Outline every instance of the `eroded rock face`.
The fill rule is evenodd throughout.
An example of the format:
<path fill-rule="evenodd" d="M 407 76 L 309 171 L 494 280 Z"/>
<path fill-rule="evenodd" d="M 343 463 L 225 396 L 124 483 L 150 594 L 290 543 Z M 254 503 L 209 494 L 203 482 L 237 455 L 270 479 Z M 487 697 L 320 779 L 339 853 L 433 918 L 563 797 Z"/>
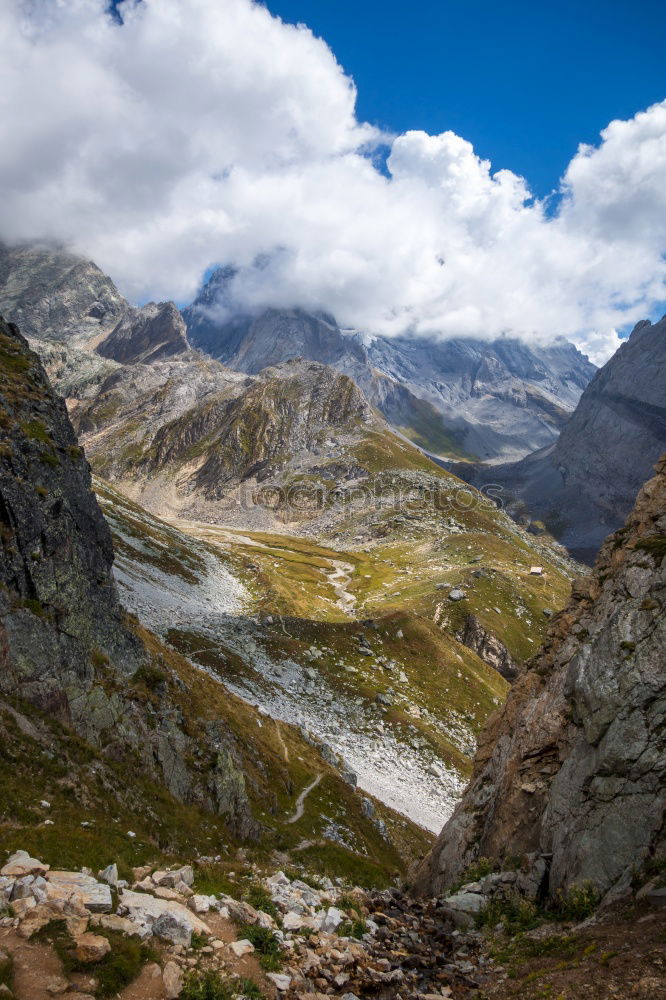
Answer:
<path fill-rule="evenodd" d="M 101 728 L 113 722 L 111 706 L 87 701 L 95 671 L 95 658 L 106 663 L 111 659 L 128 675 L 137 669 L 142 657 L 139 645 L 122 623 L 122 614 L 111 572 L 113 553 L 110 533 L 92 492 L 89 469 L 75 436 L 62 401 L 54 395 L 37 357 L 16 329 L 0 322 L 0 419 L 3 433 L 0 449 L 0 524 L 3 542 L 0 555 L 0 690 L 25 698 L 76 728 Z"/>
<path fill-rule="evenodd" d="M 92 491 L 89 468 L 69 420 L 63 401 L 55 394 L 37 357 L 15 326 L 0 320 L 0 696 L 25 699 L 115 759 L 136 754 L 149 774 L 182 802 L 193 803 L 224 815 L 231 829 L 242 837 L 254 837 L 259 830 L 249 808 L 243 775 L 236 758 L 234 740 L 222 719 L 209 732 L 197 718 L 186 718 L 166 680 L 150 715 L 143 701 L 132 696 L 131 682 L 140 670 L 153 668 L 155 655 L 130 627 L 119 600 L 112 574 L 113 550 L 110 532 Z M 209 754 L 214 763 L 204 776 L 190 766 L 195 751 Z"/>
<path fill-rule="evenodd" d="M 482 623 L 475 615 L 470 613 L 466 616 L 464 624 L 456 636 L 459 641 L 472 650 L 486 663 L 494 668 L 507 680 L 511 682 L 515 679 L 518 673 L 517 665 L 504 645 L 493 633 L 483 627 Z"/>
<path fill-rule="evenodd" d="M 102 356 L 123 364 L 149 363 L 166 359 L 186 352 L 189 348 L 184 320 L 173 302 L 148 303 L 139 309 L 130 307 L 106 339 L 99 344 L 96 352 Z"/>
<path fill-rule="evenodd" d="M 75 347 L 95 338 L 103 337 L 112 330 L 128 307 L 112 281 L 92 262 L 67 252 L 61 246 L 33 244 L 9 247 L 0 244 L 0 314 L 19 325 L 25 337 L 68 342 Z"/>
<path fill-rule="evenodd" d="M 666 320 L 666 316 L 658 323 L 640 322 L 615 354 L 596 374 L 585 390 L 571 418 L 565 425 L 557 442 L 516 463 L 490 467 L 456 464 L 452 470 L 475 486 L 493 483 L 503 487 L 505 506 L 520 521 L 528 515 L 541 521 L 578 558 L 591 563 L 607 534 L 621 526 L 630 511 L 638 490 L 650 475 L 652 467 L 666 447 Z"/>
<path fill-rule="evenodd" d="M 656 476 L 645 485 L 624 528 L 607 538 L 591 576 L 575 582 L 570 603 L 553 621 L 546 643 L 513 688 L 504 707 L 492 718 L 480 742 L 472 779 L 462 800 L 418 874 L 420 891 L 436 894 L 449 887 L 472 862 L 483 856 L 498 861 L 531 853 L 549 856 L 548 893 L 590 880 L 609 898 L 624 891 L 648 858 L 666 852 L 664 823 L 666 764 L 664 709 L 666 698 L 666 562 L 666 456 L 659 461 Z"/>

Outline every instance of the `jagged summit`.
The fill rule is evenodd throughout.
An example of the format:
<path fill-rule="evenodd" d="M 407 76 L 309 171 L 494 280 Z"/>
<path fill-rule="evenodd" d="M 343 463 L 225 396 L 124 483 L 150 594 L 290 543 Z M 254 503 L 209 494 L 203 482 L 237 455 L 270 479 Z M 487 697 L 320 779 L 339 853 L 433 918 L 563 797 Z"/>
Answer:
<path fill-rule="evenodd" d="M 97 352 L 102 356 L 124 364 L 149 363 L 184 353 L 190 349 L 184 322 L 174 302 L 151 303 L 139 308 L 129 307 L 118 323 L 110 333 L 97 347 Z"/>

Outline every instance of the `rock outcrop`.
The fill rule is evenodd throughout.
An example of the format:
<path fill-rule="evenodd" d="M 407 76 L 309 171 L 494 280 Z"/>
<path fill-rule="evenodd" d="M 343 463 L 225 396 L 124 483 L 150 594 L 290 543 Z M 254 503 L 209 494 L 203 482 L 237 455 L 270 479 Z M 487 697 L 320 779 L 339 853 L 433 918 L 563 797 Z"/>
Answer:
<path fill-rule="evenodd" d="M 2 643 L 0 690 L 23 697 L 76 728 L 87 728 L 94 713 L 85 694 L 95 673 L 94 659 L 113 660 L 128 677 L 142 661 L 141 647 L 122 623 L 122 614 L 111 572 L 113 557 L 111 537 L 91 489 L 89 469 L 68 418 L 63 402 L 54 395 L 37 359 L 15 327 L 0 325 L 0 419 L 3 433 L 0 455 L 0 522 L 3 543 L 0 552 L 0 611 Z"/>
<path fill-rule="evenodd" d="M 640 322 L 630 337 L 590 382 L 556 443 L 529 456 L 517 463 L 488 467 L 459 464 L 451 468 L 461 477 L 479 487 L 491 483 L 502 486 L 510 510 L 520 521 L 529 518 L 540 521 L 579 559 L 591 563 L 606 535 L 620 526 L 629 512 L 639 489 L 648 477 L 652 467 L 666 447 L 666 320 L 666 316 L 658 323 Z"/>
<path fill-rule="evenodd" d="M 0 695 L 30 703 L 113 758 L 140 760 L 144 770 L 178 799 L 224 815 L 239 837 L 255 836 L 258 828 L 250 813 L 239 752 L 223 717 L 212 723 L 187 714 L 191 693 L 184 699 L 185 684 L 168 669 L 166 653 L 155 638 L 138 635 L 121 606 L 111 571 L 113 556 L 111 536 L 91 488 L 90 471 L 61 400 L 54 394 L 37 356 L 14 326 L 0 320 L 0 687 Z M 211 764 L 206 774 L 192 764 L 200 754 L 207 754 Z M 152 692 L 148 698 L 140 696 L 141 690 Z"/>
<path fill-rule="evenodd" d="M 590 881 L 608 900 L 625 891 L 648 860 L 666 854 L 665 812 L 666 744 L 663 709 L 666 702 L 666 615 L 666 459 L 660 459 L 656 475 L 644 486 L 624 527 L 606 540 L 591 576 L 575 581 L 569 606 L 553 619 L 546 643 L 514 686 L 505 704 L 489 722 L 478 747 L 471 784 L 418 875 L 419 889 L 435 895 L 455 883 L 469 866 L 481 858 L 490 858 L 499 870 L 508 858 L 527 858 L 545 896 Z"/>
<path fill-rule="evenodd" d="M 0 244 L 0 313 L 19 326 L 26 337 L 63 342 L 76 346 L 105 337 L 116 325 L 129 306 L 111 280 L 92 262 L 66 251 L 61 246 L 32 244 L 10 247 Z"/>
<path fill-rule="evenodd" d="M 331 490 L 336 483 L 365 472 L 354 452 L 363 446 L 366 433 L 376 432 L 395 440 L 384 422 L 376 415 L 352 379 L 330 367 L 299 359 L 263 370 L 258 377 L 246 377 L 202 356 L 186 356 L 151 365 L 137 364 L 120 368 L 110 376 L 93 399 L 78 406 L 72 415 L 96 471 L 110 479 L 133 479 L 154 491 L 159 476 L 167 476 L 184 503 L 218 503 L 241 484 L 249 484 L 250 491 L 289 488 L 295 479 L 300 483 L 324 477 Z M 177 503 L 172 484 L 168 490 Z"/>
<path fill-rule="evenodd" d="M 472 650 L 486 663 L 494 668 L 508 681 L 512 682 L 518 676 L 518 666 L 504 645 L 490 630 L 485 628 L 477 616 L 471 613 L 466 616 L 463 624 L 456 637 L 459 641 Z"/>
<path fill-rule="evenodd" d="M 98 354 L 123 364 L 148 363 L 159 361 L 181 354 L 189 350 L 185 324 L 174 302 L 150 303 L 140 308 L 128 307 L 127 311 L 114 329 L 97 347 Z"/>

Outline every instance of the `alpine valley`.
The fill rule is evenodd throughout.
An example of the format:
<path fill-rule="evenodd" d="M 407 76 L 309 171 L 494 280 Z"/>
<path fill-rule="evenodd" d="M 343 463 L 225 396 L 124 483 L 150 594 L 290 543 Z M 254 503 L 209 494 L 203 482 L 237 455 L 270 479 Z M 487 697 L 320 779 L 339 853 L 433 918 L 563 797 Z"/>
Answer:
<path fill-rule="evenodd" d="M 666 321 L 642 324 L 599 371 L 563 337 L 541 347 L 513 339 L 384 337 L 340 328 L 334 318 L 296 306 L 234 316 L 226 297 L 230 269 L 214 270 L 192 304 L 181 311 L 172 301 L 131 306 L 95 264 L 53 244 L 0 245 L 0 847 L 9 857 L 0 872 L 0 996 L 22 1000 L 119 996 L 123 1000 L 251 997 L 435 1000 L 444 997 L 666 997 L 663 964 L 666 776 L 664 628 L 666 497 Z"/>

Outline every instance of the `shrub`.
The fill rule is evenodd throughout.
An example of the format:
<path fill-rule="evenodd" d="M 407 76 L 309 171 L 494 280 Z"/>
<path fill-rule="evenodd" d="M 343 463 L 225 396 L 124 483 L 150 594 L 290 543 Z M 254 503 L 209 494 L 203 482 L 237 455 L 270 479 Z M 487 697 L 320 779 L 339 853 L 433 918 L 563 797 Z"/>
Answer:
<path fill-rule="evenodd" d="M 187 977 L 180 995 L 181 1000 L 232 1000 L 236 997 L 241 996 L 247 997 L 251 1000 L 264 1000 L 263 994 L 259 988 L 252 980 L 244 978 L 238 979 L 223 978 L 219 973 L 212 969 L 202 973 L 191 972 Z"/>
<path fill-rule="evenodd" d="M 143 686 L 150 691 L 154 691 L 168 680 L 168 674 L 162 669 L 152 664 L 144 664 L 137 669 L 132 677 L 132 683 Z"/>
<path fill-rule="evenodd" d="M 277 920 L 279 912 L 272 900 L 268 891 L 258 883 L 253 883 L 244 894 L 243 899 L 256 909 L 266 913 Z"/>
<path fill-rule="evenodd" d="M 282 966 L 282 951 L 280 944 L 272 930 L 255 925 L 244 924 L 239 926 L 239 933 L 241 937 L 250 941 L 258 953 L 261 966 L 268 971 L 276 971 Z"/>
<path fill-rule="evenodd" d="M 553 909 L 559 919 L 581 921 L 592 915 L 598 906 L 600 899 L 599 891 L 593 882 L 588 881 L 579 885 L 571 885 L 565 894 L 561 889 L 556 894 L 554 901 Z"/>
<path fill-rule="evenodd" d="M 361 919 L 351 921 L 347 921 L 341 924 L 338 929 L 338 935 L 342 937 L 352 937 L 360 940 L 367 931 L 367 923 Z"/>
<path fill-rule="evenodd" d="M 497 897 L 490 899 L 477 915 L 476 922 L 478 927 L 493 927 L 501 922 L 507 934 L 511 935 L 535 928 L 539 922 L 539 913 L 535 904 L 514 893 L 503 898 Z"/>

